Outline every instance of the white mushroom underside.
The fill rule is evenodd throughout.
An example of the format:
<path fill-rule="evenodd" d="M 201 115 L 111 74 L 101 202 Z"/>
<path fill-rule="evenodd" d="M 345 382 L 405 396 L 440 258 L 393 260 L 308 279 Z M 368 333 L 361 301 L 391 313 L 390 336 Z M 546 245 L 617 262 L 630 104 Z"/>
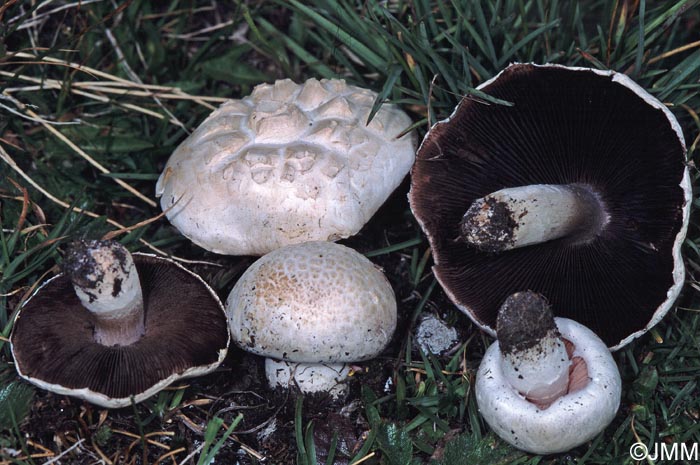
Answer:
<path fill-rule="evenodd" d="M 569 319 L 555 318 L 557 325 L 563 337 L 571 341 L 577 347 L 573 355 L 582 357 L 587 365 L 589 382 L 583 389 L 559 398 L 549 408 L 542 410 L 519 394 L 506 380 L 501 370 L 499 347 L 497 341 L 488 348 L 477 373 L 476 386 L 476 397 L 480 412 L 493 431 L 503 439 L 519 449 L 538 454 L 549 454 L 567 451 L 593 438 L 613 420 L 619 406 L 621 393 L 621 383 L 618 370 L 609 350 L 595 334 L 587 328 Z"/>
<path fill-rule="evenodd" d="M 346 85 L 344 81 L 311 79 L 301 86 L 289 80 L 257 86 L 249 97 L 225 103 L 215 111 L 173 153 L 157 183 L 156 192 L 169 219 L 183 234 L 202 247 L 215 252 L 236 255 L 260 255 L 288 244 L 317 240 L 337 240 L 357 233 L 406 175 L 414 160 L 415 144 L 413 134 L 396 139 L 412 123 L 407 115 L 392 105 L 384 104 L 369 125 L 365 125 L 377 94 L 368 90 Z"/>

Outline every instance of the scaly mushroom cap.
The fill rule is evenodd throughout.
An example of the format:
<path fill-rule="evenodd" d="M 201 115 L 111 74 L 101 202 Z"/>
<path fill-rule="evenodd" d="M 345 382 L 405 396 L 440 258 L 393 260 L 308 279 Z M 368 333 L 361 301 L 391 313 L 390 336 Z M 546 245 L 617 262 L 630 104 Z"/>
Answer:
<path fill-rule="evenodd" d="M 256 261 L 238 280 L 225 304 L 233 340 L 244 349 L 262 356 L 296 362 L 321 363 L 340 363 L 366 360 L 378 355 L 392 338 L 397 318 L 394 292 L 384 275 L 364 256 L 345 246 L 327 242 L 310 242 L 277 249 Z"/>
<path fill-rule="evenodd" d="M 486 104 L 474 98 L 464 98 L 450 118 L 434 125 L 419 149 L 411 177 L 410 204 L 415 215 L 429 239 L 435 261 L 434 273 L 453 302 L 483 329 L 494 335 L 497 310 L 507 296 L 527 288 L 547 296 L 558 315 L 573 319 L 590 328 L 611 347 L 618 348 L 656 324 L 671 307 L 682 286 L 685 275 L 680 250 L 687 228 L 691 194 L 685 147 L 679 124 L 665 106 L 621 73 L 550 65 L 514 64 L 479 88 L 493 97 L 512 102 L 513 106 Z M 459 236 L 464 215 L 475 200 L 501 189 L 532 185 L 585 186 L 595 192 L 606 209 L 604 222 L 587 237 L 562 238 L 495 253 L 472 246 Z M 490 223 L 497 222 L 495 209 Z"/>
<path fill-rule="evenodd" d="M 257 86 L 251 95 L 240 100 L 231 100 L 212 113 L 173 153 L 157 183 L 156 190 L 169 220 L 186 236 L 201 247 L 219 253 L 235 255 L 260 255 L 288 244 L 319 240 L 334 241 L 357 233 L 408 173 L 415 157 L 415 140 L 412 134 L 396 138 L 412 124 L 409 117 L 393 105 L 383 104 L 368 126 L 367 119 L 377 95 L 368 90 L 348 85 L 342 80 L 310 80 L 300 86 L 288 79 Z"/>
<path fill-rule="evenodd" d="M 129 345 L 104 346 L 95 341 L 94 315 L 82 305 L 68 277 L 62 273 L 43 284 L 22 307 L 15 320 L 11 337 L 12 351 L 19 376 L 40 387 L 61 394 L 75 396 L 104 407 L 115 408 L 127 406 L 131 401 L 140 402 L 180 378 L 205 374 L 215 369 L 225 357 L 230 339 L 223 307 L 213 291 L 196 275 L 170 260 L 143 254 L 132 254 L 140 278 L 144 302 L 145 332 L 141 338 Z"/>

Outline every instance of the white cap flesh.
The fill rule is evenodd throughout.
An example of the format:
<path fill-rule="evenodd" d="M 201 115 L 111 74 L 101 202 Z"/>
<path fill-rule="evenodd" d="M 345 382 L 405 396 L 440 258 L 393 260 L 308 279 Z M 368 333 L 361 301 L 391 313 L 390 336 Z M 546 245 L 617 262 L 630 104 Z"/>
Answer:
<path fill-rule="evenodd" d="M 575 346 L 574 357 L 580 357 L 585 361 L 588 372 L 588 383 L 582 388 L 559 397 L 546 410 L 529 401 L 510 384 L 503 373 L 501 355 L 498 341 L 491 345 L 486 352 L 477 373 L 476 384 L 476 398 L 480 413 L 494 432 L 504 440 L 518 448 L 535 454 L 549 454 L 567 451 L 593 438 L 611 422 L 618 410 L 621 396 L 621 381 L 617 366 L 608 348 L 592 331 L 580 324 L 566 318 L 554 318 L 563 338 L 571 342 Z"/>
<path fill-rule="evenodd" d="M 395 106 L 384 103 L 368 125 L 367 120 L 377 95 L 369 90 L 348 85 L 342 80 L 310 79 L 300 86 L 288 79 L 257 86 L 249 97 L 225 103 L 208 117 L 173 153 L 157 183 L 156 193 L 168 218 L 181 233 L 203 248 L 219 253 L 235 255 L 260 255 L 289 244 L 321 240 L 333 241 L 356 234 L 406 176 L 414 160 L 416 142 L 413 133 L 398 138 L 411 124 L 410 118 Z"/>

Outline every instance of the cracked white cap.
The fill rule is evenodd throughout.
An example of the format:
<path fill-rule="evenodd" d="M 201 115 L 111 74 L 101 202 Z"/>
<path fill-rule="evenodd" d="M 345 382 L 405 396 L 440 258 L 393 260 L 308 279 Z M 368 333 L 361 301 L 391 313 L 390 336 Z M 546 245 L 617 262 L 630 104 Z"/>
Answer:
<path fill-rule="evenodd" d="M 300 86 L 289 79 L 257 86 L 249 97 L 225 103 L 208 117 L 173 153 L 157 183 L 156 192 L 171 223 L 196 244 L 213 252 L 236 255 L 260 255 L 289 244 L 320 240 L 334 241 L 357 233 L 404 178 L 414 161 L 416 142 L 413 133 L 396 138 L 412 124 L 410 118 L 395 106 L 384 103 L 368 126 L 366 122 L 377 95 L 371 91 L 346 84 L 343 80 L 309 80 Z"/>
<path fill-rule="evenodd" d="M 227 299 L 226 310 L 233 339 L 240 346 L 250 352 L 267 357 L 295 362 L 320 363 L 340 363 L 367 360 L 379 354 L 389 342 L 395 329 L 397 317 L 394 292 L 384 275 L 366 257 L 347 247 L 329 242 L 311 242 L 278 249 L 260 258 L 241 276 Z"/>

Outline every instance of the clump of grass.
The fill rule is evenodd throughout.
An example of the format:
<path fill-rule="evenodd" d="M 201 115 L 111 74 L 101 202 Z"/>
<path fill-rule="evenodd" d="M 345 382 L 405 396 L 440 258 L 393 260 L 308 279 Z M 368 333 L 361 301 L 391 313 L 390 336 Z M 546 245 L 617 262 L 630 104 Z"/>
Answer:
<path fill-rule="evenodd" d="M 8 338 L 18 307 L 61 260 L 62 243 L 70 236 L 98 237 L 119 230 L 118 238 L 131 249 L 156 249 L 183 259 L 231 265 L 226 259 L 201 252 L 160 219 L 152 187 L 171 151 L 221 100 L 248 94 L 255 84 L 277 78 L 340 77 L 378 92 L 375 111 L 386 98 L 410 111 L 421 134 L 436 120 L 446 117 L 465 94 L 501 104 L 476 88 L 512 61 L 552 62 L 624 71 L 669 106 L 684 127 L 690 161 L 695 163 L 700 137 L 700 10 L 698 0 L 600 0 L 587 2 L 498 0 L 348 2 L 338 0 L 213 3 L 206 1 L 135 2 L 8 2 L 0 8 L 0 327 L 0 370 L 11 373 Z M 697 393 L 699 307 L 700 235 L 694 222 L 685 247 L 689 284 L 679 307 L 652 333 L 616 354 L 624 379 L 623 405 L 614 423 L 593 441 L 565 455 L 545 459 L 517 452 L 492 436 L 478 416 L 471 384 L 486 339 L 475 334 L 451 356 L 430 356 L 413 351 L 409 333 L 422 312 L 440 307 L 451 321 L 466 321 L 448 303 L 430 273 L 430 251 L 404 203 L 404 223 L 362 240 L 368 257 L 397 266 L 384 268 L 398 284 L 405 319 L 395 353 L 390 353 L 392 389 L 364 386 L 360 396 L 368 429 L 351 462 L 368 464 L 451 463 L 626 463 L 633 442 L 700 442 L 700 407 Z M 89 457 L 106 463 L 130 460 L 179 463 L 195 452 L 200 464 L 234 453 L 249 436 L 234 437 L 232 428 L 257 429 L 233 413 L 220 418 L 213 407 L 237 394 L 225 392 L 218 398 L 194 383 L 190 388 L 168 391 L 128 412 L 102 413 L 70 402 L 42 400 L 24 422 L 29 390 L 11 396 L 16 420 L 11 437 L 0 447 L 19 449 L 28 458 L 35 450 L 18 432 L 39 431 L 32 418 L 55 409 L 47 418 L 61 425 L 68 419 L 75 424 L 69 433 L 32 438 L 59 455 Z M 289 415 L 297 425 L 286 437 L 299 463 L 317 463 L 313 428 L 300 401 Z M 198 265 L 222 293 L 229 289 L 236 274 Z M 247 446 L 241 463 L 255 463 L 262 455 Z M 22 386 L 13 378 L 1 379 L 0 393 L 9 386 Z M 172 442 L 156 440 L 163 431 Z M 694 184 L 699 174 L 692 164 Z"/>

